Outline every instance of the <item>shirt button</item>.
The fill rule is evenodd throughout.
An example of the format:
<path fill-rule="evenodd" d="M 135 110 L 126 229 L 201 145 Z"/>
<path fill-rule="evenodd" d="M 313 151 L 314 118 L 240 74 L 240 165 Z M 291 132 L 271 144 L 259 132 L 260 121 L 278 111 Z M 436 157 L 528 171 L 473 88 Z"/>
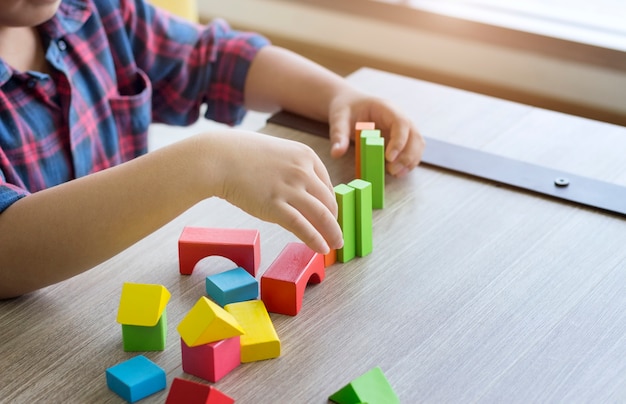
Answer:
<path fill-rule="evenodd" d="M 58 40 L 57 45 L 59 50 L 61 51 L 65 51 L 67 48 L 67 43 L 65 41 L 61 39 L 62 40 Z"/>
<path fill-rule="evenodd" d="M 30 89 L 34 88 L 37 84 L 37 80 L 35 78 L 31 78 L 27 80 L 26 85 L 26 86 Z"/>

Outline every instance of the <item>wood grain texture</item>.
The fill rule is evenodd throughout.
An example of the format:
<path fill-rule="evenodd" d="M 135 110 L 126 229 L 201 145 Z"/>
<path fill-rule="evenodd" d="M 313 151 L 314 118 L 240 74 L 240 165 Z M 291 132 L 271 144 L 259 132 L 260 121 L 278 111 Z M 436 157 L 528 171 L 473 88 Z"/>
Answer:
<path fill-rule="evenodd" d="M 386 178 L 386 208 L 373 213 L 373 252 L 368 256 L 327 268 L 324 282 L 306 287 L 302 309 L 297 316 L 271 315 L 283 347 L 280 358 L 242 365 L 214 385 L 241 403 L 326 403 L 329 395 L 372 368 L 379 365 L 403 403 L 480 402 L 617 402 L 626 400 L 626 221 L 614 216 L 422 166 L 403 179 Z M 190 277 L 178 273 L 177 239 L 185 226 L 256 228 L 261 232 L 261 275 L 293 236 L 276 225 L 263 222 L 216 198 L 199 204 L 157 232 L 89 272 L 33 294 L 0 303 L 0 402 L 79 402 L 122 403 L 121 399 L 106 388 L 104 370 L 136 354 L 122 352 L 121 328 L 115 319 L 123 282 L 162 283 L 173 294 L 167 307 L 169 332 L 166 350 L 145 355 L 166 370 L 169 387 L 174 377 L 198 380 L 182 372 L 179 339 L 175 327 L 204 292 L 204 277 L 235 267 L 229 260 L 212 256 L 201 261 Z M 349 77 L 358 87 L 388 97 L 410 112 L 425 135 L 626 185 L 626 128 L 580 119 L 365 69 Z M 354 176 L 353 152 L 338 161 L 328 157 L 329 141 L 270 124 L 264 133 L 304 141 L 318 151 L 336 184 L 349 182 Z M 166 391 L 141 401 L 147 403 L 164 402 Z"/>

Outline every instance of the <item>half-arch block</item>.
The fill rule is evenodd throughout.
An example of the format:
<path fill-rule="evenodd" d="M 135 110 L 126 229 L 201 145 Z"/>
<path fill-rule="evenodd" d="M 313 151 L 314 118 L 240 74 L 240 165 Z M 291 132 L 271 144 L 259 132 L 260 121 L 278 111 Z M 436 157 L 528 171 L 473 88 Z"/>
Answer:
<path fill-rule="evenodd" d="M 193 271 L 196 264 L 203 258 L 216 255 L 228 258 L 255 277 L 260 263 L 260 238 L 258 230 L 240 229 L 185 227 L 179 239 L 179 258 L 180 274 L 190 275 Z"/>
<path fill-rule="evenodd" d="M 315 252 L 303 243 L 294 242 L 288 244 L 261 277 L 261 299 L 265 304 L 268 312 L 290 315 L 295 316 L 300 311 L 306 286 L 310 283 L 321 283 L 325 276 L 325 269 L 324 256 Z"/>

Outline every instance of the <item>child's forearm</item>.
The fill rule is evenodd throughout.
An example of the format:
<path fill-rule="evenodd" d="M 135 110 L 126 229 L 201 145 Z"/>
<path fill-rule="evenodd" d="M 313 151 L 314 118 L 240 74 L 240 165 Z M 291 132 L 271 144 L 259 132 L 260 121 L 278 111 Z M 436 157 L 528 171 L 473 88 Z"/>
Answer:
<path fill-rule="evenodd" d="M 262 49 L 253 61 L 247 78 L 245 93 L 246 106 L 252 109 L 272 112 L 281 108 L 318 120 L 325 121 L 329 119 L 329 108 L 334 97 L 341 93 L 357 92 L 343 78 L 323 67 L 295 53 L 278 47 L 269 46 Z"/>
<path fill-rule="evenodd" d="M 189 154 L 196 153 L 190 141 L 184 141 L 169 148 L 164 148 L 125 164 L 30 195 L 15 203 L 0 215 L 0 298 L 15 296 L 49 285 L 76 275 L 111 257 L 157 229 L 206 196 L 197 191 L 202 188 L 194 183 L 201 175 L 189 175 L 191 170 L 199 174 L 204 170 L 199 165 L 209 161 Z"/>

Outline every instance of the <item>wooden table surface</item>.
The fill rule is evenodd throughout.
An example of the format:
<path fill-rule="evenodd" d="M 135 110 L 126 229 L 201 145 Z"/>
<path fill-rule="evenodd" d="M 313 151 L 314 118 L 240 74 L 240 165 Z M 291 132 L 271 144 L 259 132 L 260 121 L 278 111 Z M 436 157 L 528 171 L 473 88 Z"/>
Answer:
<path fill-rule="evenodd" d="M 622 217 L 512 189 L 432 167 L 422 166 L 403 179 L 387 178 L 385 209 L 374 212 L 374 252 L 369 256 L 327 268 L 324 282 L 307 287 L 302 310 L 297 316 L 270 315 L 283 345 L 281 357 L 242 365 L 214 385 L 240 403 L 326 403 L 328 396 L 371 368 L 379 365 L 403 403 L 484 402 L 626 402 L 626 220 Z M 78 403 L 123 402 L 105 386 L 105 369 L 137 354 L 122 351 L 121 326 L 115 322 L 122 282 L 159 283 L 173 294 L 167 308 L 169 330 L 166 350 L 144 354 L 167 371 L 168 387 L 175 376 L 199 380 L 182 372 L 179 336 L 175 327 L 204 292 L 204 277 L 235 267 L 227 258 L 211 257 L 201 261 L 191 276 L 179 275 L 177 241 L 184 226 L 195 226 L 260 229 L 261 239 L 261 274 L 294 236 L 274 224 L 265 223 L 218 199 L 202 202 L 154 234 L 96 268 L 63 283 L 17 299 L 0 302 L 0 401 L 10 403 Z M 626 186 L 626 128 L 586 120 L 362 68 L 348 78 L 359 87 L 389 98 L 406 109 L 426 136 Z M 353 179 L 353 157 L 330 160 L 328 140 L 270 124 L 262 132 L 303 141 L 320 153 L 337 185 Z M 167 390 L 141 402 L 164 402 Z"/>

